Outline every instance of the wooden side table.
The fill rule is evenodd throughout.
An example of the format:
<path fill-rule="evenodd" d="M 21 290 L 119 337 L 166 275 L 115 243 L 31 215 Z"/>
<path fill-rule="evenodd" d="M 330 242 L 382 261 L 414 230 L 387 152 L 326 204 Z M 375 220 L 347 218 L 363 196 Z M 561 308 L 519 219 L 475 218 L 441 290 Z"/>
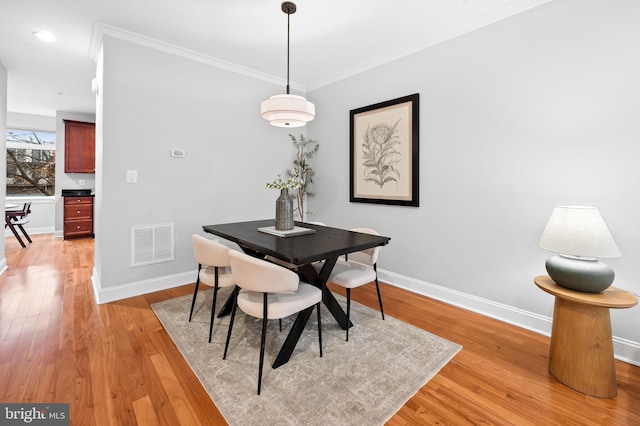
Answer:
<path fill-rule="evenodd" d="M 612 287 L 601 293 L 583 293 L 559 287 L 549 276 L 539 276 L 534 279 L 535 284 L 544 291 L 555 296 L 555 300 L 549 358 L 549 371 L 557 380 L 571 388 L 585 394 L 602 398 L 614 398 L 617 394 L 615 365 L 609 308 L 628 308 L 637 305 L 637 298 L 631 293 Z"/>

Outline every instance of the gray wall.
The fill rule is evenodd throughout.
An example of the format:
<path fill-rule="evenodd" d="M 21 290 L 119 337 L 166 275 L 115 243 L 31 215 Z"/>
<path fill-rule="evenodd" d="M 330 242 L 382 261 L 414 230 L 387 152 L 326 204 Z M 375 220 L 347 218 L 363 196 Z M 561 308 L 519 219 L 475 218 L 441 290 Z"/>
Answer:
<path fill-rule="evenodd" d="M 102 302 L 127 295 L 133 285 L 137 292 L 194 281 L 195 267 L 191 245 L 191 233 L 202 233 L 202 226 L 213 223 L 273 217 L 277 192 L 264 189 L 264 184 L 291 165 L 293 153 L 287 130 L 273 127 L 259 117 L 260 102 L 285 88 L 114 38 L 105 37 L 97 74 L 101 88 L 97 110 L 97 144 L 99 151 L 96 178 L 96 268 L 93 279 Z M 175 223 L 176 243 L 176 261 L 141 267 L 130 267 L 130 227 Z M 126 170 L 138 170 L 138 183 L 126 183 Z M 186 158 L 172 158 L 169 151 L 174 148 L 186 150 Z"/>
<path fill-rule="evenodd" d="M 12 127 L 23 129 L 30 129 L 47 131 L 51 132 L 55 132 L 55 118 L 52 117 L 30 114 L 11 112 L 7 112 L 7 127 L 11 128 Z"/>
<path fill-rule="evenodd" d="M 316 163 L 316 198 L 311 201 L 320 221 L 343 227 L 369 226 L 392 238 L 380 256 L 380 267 L 391 272 L 391 280 L 414 281 L 414 289 L 429 294 L 431 284 L 444 287 L 451 298 L 461 291 L 472 304 L 477 299 L 513 311 L 523 310 L 550 318 L 554 299 L 534 286 L 533 277 L 545 273 L 544 260 L 553 255 L 538 248 L 536 243 L 555 204 L 595 205 L 600 208 L 624 257 L 606 261 L 617 271 L 616 286 L 640 293 L 640 190 L 640 168 L 637 164 L 640 153 L 640 57 L 638 53 L 640 2 L 625 1 L 570 1 L 552 2 L 416 54 L 309 93 L 317 108 L 317 118 L 308 127 L 309 136 L 322 144 Z M 414 93 L 420 93 L 420 208 L 349 203 L 349 110 Z M 612 311 L 614 334 L 638 347 L 640 323 L 639 307 Z"/>
<path fill-rule="evenodd" d="M 6 152 L 6 130 L 7 108 L 7 72 L 2 63 L 0 63 L 0 136 L 0 149 L 2 152 Z M 5 254 L 5 245 L 3 240 L 3 244 L 0 244 L 0 274 L 6 269 L 7 265 Z M 0 175 L 6 177 L 6 154 L 0 161 Z M 4 200 L 6 195 L 6 185 L 0 185 L 0 199 Z"/>

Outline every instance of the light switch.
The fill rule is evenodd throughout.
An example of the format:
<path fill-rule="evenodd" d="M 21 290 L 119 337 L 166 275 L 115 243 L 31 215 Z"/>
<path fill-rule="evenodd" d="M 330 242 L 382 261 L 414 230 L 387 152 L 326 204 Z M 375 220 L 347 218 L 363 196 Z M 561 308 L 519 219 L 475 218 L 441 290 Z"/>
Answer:
<path fill-rule="evenodd" d="M 137 183 L 137 170 L 127 170 L 126 178 L 126 182 L 129 183 Z"/>

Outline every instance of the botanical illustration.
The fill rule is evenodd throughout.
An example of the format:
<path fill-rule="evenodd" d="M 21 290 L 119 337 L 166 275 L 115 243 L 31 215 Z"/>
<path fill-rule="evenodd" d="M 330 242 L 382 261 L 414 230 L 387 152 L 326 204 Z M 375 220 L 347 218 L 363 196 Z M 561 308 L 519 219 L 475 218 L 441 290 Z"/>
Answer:
<path fill-rule="evenodd" d="M 419 189 L 419 93 L 410 95 L 351 110 L 350 115 L 350 163 L 349 167 L 350 193 L 350 202 L 357 202 L 411 206 L 418 207 Z"/>
<path fill-rule="evenodd" d="M 372 127 L 369 125 L 363 135 L 362 153 L 363 159 L 363 177 L 365 181 L 373 183 L 377 185 L 381 188 L 387 183 L 394 182 L 397 184 L 400 178 L 400 172 L 397 166 L 401 159 L 401 153 L 395 148 L 402 143 L 397 133 L 397 127 L 400 120 L 399 118 L 392 127 L 387 123 L 377 123 Z"/>

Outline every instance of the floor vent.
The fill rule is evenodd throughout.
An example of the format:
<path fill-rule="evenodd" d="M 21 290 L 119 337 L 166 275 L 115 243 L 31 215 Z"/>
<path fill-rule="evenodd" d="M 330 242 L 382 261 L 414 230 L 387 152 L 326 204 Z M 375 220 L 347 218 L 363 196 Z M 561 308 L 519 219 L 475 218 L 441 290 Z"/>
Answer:
<path fill-rule="evenodd" d="M 131 266 L 135 267 L 140 266 L 171 261 L 175 260 L 174 247 L 174 224 L 163 224 L 137 227 L 132 227 L 130 236 L 131 250 Z"/>

